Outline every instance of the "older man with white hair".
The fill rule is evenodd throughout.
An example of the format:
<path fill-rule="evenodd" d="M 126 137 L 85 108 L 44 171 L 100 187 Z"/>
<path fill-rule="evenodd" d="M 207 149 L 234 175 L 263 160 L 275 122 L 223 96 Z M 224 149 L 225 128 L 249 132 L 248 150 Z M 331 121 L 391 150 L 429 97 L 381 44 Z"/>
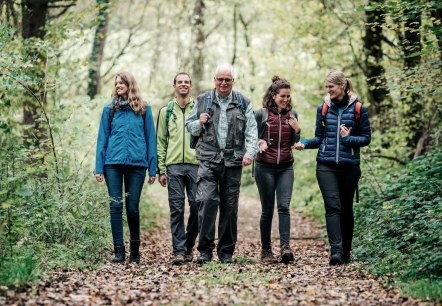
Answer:
<path fill-rule="evenodd" d="M 235 79 L 233 67 L 229 64 L 222 64 L 217 67 L 214 76 L 215 89 L 204 93 L 197 98 L 197 102 L 186 120 L 186 126 L 190 133 L 199 138 L 196 147 L 196 155 L 199 162 L 197 190 L 197 201 L 199 201 L 199 252 L 198 263 L 203 264 L 211 261 L 214 247 L 215 225 L 218 208 L 220 212 L 218 228 L 218 237 L 217 254 L 221 263 L 233 263 L 232 257 L 237 239 L 237 225 L 238 205 L 242 168 L 251 164 L 257 153 L 257 127 L 252 108 L 252 103 L 240 93 L 232 90 Z"/>

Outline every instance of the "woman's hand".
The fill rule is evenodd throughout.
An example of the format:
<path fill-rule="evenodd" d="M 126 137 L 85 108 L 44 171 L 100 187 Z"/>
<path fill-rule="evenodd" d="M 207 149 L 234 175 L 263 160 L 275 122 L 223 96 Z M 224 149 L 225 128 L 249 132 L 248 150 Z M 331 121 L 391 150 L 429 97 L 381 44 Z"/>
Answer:
<path fill-rule="evenodd" d="M 267 142 L 264 140 L 260 140 L 258 141 L 259 153 L 262 153 L 266 151 L 268 147 Z"/>
<path fill-rule="evenodd" d="M 150 185 L 154 183 L 156 178 L 156 176 L 149 176 L 148 180 L 148 184 L 150 184 Z"/>
<path fill-rule="evenodd" d="M 301 130 L 300 126 L 296 118 L 291 116 L 288 122 L 289 124 L 296 133 L 299 133 Z"/>
<path fill-rule="evenodd" d="M 350 135 L 350 134 L 352 127 L 348 128 L 344 125 L 346 124 L 341 124 L 340 129 L 340 133 L 341 137 L 345 137 L 349 135 Z"/>
<path fill-rule="evenodd" d="M 104 179 L 104 175 L 102 174 L 95 174 L 96 181 L 98 182 L 102 182 Z"/>
<path fill-rule="evenodd" d="M 291 148 L 293 148 L 297 150 L 304 150 L 305 146 L 302 142 L 298 142 Z"/>

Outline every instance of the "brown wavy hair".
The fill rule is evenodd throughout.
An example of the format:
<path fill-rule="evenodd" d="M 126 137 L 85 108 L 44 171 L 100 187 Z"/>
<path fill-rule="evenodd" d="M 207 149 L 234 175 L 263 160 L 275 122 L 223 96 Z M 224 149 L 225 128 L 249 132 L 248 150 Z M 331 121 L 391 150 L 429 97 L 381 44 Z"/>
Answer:
<path fill-rule="evenodd" d="M 280 89 L 291 89 L 291 86 L 289 82 L 285 79 L 279 77 L 279 76 L 276 75 L 272 77 L 272 83 L 268 88 L 264 95 L 262 104 L 263 108 L 269 108 L 276 107 L 276 104 L 273 98 L 273 96 L 279 93 Z M 292 109 L 291 99 L 290 97 L 288 104 L 288 109 Z"/>
<path fill-rule="evenodd" d="M 141 94 L 136 81 L 132 74 L 129 72 L 118 72 L 115 77 L 115 82 L 118 76 L 125 84 L 128 88 L 128 101 L 129 105 L 133 111 L 137 114 L 145 114 L 147 103 L 142 99 Z M 111 96 L 116 102 L 114 106 L 118 110 L 120 107 L 120 101 L 121 97 L 116 93 L 116 86 L 114 86 Z"/>

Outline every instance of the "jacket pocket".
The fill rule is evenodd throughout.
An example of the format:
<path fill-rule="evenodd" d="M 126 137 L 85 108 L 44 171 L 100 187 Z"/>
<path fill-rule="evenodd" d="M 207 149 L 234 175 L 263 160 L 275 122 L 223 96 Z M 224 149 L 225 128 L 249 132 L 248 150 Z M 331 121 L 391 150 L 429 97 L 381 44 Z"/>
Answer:
<path fill-rule="evenodd" d="M 235 129 L 236 127 L 235 136 L 235 145 L 238 146 L 242 147 L 244 145 L 245 139 L 245 135 L 246 119 L 244 115 L 240 114 L 236 116 L 235 123 Z"/>

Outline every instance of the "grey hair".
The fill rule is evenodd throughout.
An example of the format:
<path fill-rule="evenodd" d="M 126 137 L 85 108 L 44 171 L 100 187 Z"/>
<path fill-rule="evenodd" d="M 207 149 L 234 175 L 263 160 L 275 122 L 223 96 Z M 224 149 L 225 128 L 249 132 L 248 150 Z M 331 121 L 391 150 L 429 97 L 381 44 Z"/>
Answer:
<path fill-rule="evenodd" d="M 218 64 L 218 65 L 215 71 L 214 76 L 215 77 L 221 71 L 229 71 L 232 76 L 233 79 L 235 79 L 235 75 L 233 66 L 230 64 L 224 63 L 226 64 Z"/>

